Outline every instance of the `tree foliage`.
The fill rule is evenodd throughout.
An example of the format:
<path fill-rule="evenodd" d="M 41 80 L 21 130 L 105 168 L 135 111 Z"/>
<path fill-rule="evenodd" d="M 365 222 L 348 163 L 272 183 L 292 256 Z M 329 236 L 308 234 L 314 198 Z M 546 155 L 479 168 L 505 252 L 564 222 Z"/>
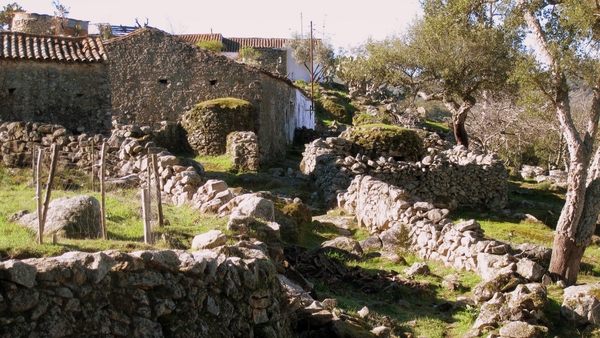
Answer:
<path fill-rule="evenodd" d="M 18 4 L 19 3 L 14 2 L 3 7 L 2 11 L 0 11 L 0 28 L 2 29 L 6 29 L 11 30 L 12 20 L 16 12 L 23 12 L 26 10 Z"/>
<path fill-rule="evenodd" d="M 333 78 L 335 74 L 336 61 L 332 45 L 328 41 L 317 39 L 313 39 L 312 55 L 314 67 L 313 70 L 313 80 L 321 80 L 325 82 L 330 82 Z M 293 50 L 292 55 L 295 59 L 297 64 L 302 64 L 310 73 L 311 69 L 311 55 L 310 38 L 295 33 L 287 43 L 287 46 Z"/>
<path fill-rule="evenodd" d="M 499 94 L 508 88 L 506 84 L 513 64 L 512 60 L 515 43 L 501 28 L 483 14 L 474 15 L 474 10 L 467 6 L 468 1 L 453 1 L 427 0 L 423 2 L 425 15 L 413 23 L 404 35 L 392 36 L 382 41 L 368 41 L 353 59 L 342 64 L 339 76 L 344 80 L 361 85 L 367 83 L 377 86 L 383 84 L 409 88 L 414 96 L 419 96 L 426 100 L 439 100 L 452 112 L 455 136 L 458 144 L 468 146 L 468 139 L 465 127 L 465 121 L 469 112 L 483 92 Z"/>
<path fill-rule="evenodd" d="M 239 55 L 242 61 L 243 62 L 252 65 L 259 65 L 259 61 L 260 53 L 250 46 L 244 46 L 246 47 L 241 48 L 239 52 Z"/>

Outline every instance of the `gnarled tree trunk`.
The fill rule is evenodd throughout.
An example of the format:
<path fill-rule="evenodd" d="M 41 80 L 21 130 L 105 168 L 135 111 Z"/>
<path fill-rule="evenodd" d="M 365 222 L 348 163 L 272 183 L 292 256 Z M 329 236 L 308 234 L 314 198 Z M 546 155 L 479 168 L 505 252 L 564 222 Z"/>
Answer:
<path fill-rule="evenodd" d="M 550 51 L 549 45 L 544 31 L 540 23 L 533 14 L 532 9 L 525 0 L 517 0 L 517 5 L 522 11 L 524 20 L 532 32 L 542 56 L 550 66 L 553 78 L 552 89 L 554 93 L 552 100 L 569 155 L 568 187 L 565 204 L 562 211 L 556 228 L 552 256 L 549 270 L 553 278 L 563 280 L 569 285 L 575 284 L 584 252 L 591 239 L 600 208 L 600 184 L 599 180 L 600 158 L 600 148 L 597 152 L 592 163 L 593 144 L 597 133 L 600 110 L 600 81 L 593 88 L 593 98 L 592 105 L 588 113 L 586 130 L 580 133 L 576 128 L 572 117 L 569 96 L 569 88 L 565 72 L 558 57 Z"/>

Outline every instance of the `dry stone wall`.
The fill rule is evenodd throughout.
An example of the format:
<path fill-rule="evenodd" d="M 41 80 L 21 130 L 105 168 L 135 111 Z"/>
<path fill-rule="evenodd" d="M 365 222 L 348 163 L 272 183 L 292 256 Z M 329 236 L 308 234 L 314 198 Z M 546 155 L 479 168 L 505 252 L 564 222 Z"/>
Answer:
<path fill-rule="evenodd" d="M 108 74 L 108 67 L 107 63 L 59 62 L 42 62 L 30 60 L 13 60 L 1 59 L 0 65 L 0 121 L 22 121 L 55 124 L 61 124 L 70 131 L 82 133 L 105 133 L 111 130 L 111 117 L 110 86 Z"/>
<path fill-rule="evenodd" d="M 34 336 L 39 337 L 93 337 L 97 336 L 132 337 L 290 337 L 290 319 L 285 308 L 287 300 L 273 264 L 264 253 L 249 243 L 233 247 L 221 247 L 222 253 L 205 250 L 190 253 L 183 251 L 141 251 L 128 254 L 116 251 L 109 251 L 93 253 L 70 252 L 58 257 L 38 259 L 0 261 L 0 330 L 4 337 Z"/>
<path fill-rule="evenodd" d="M 455 269 L 474 271 L 484 280 L 473 288 L 474 299 L 482 304 L 478 317 L 473 326 L 477 330 L 498 326 L 525 325 L 533 331 L 547 332 L 547 323 L 543 311 L 547 298 L 546 286 L 551 280 L 545 269 L 540 263 L 548 261 L 551 254 L 549 249 L 525 243 L 518 248 L 513 248 L 505 243 L 484 238 L 480 224 L 474 220 L 454 223 L 447 218 L 449 210 L 436 208 L 430 203 L 415 200 L 403 189 L 368 176 L 359 175 L 355 177 L 347 192 L 339 196 L 340 206 L 350 213 L 356 215 L 359 225 L 368 229 L 372 235 L 371 240 L 361 241 L 361 248 L 369 249 L 368 243 L 379 242 L 379 248 L 394 253 L 403 249 L 415 252 L 424 259 L 441 261 Z M 536 335 L 506 335 L 512 337 L 532 337 Z"/>
<path fill-rule="evenodd" d="M 107 143 L 107 184 L 133 187 L 144 186 L 147 182 L 147 170 L 151 162 L 151 154 L 156 155 L 161 191 L 165 194 L 164 201 L 170 201 L 179 205 L 191 200 L 193 194 L 204 182 L 201 176 L 205 170 L 200 164 L 190 159 L 181 159 L 173 155 L 166 149 L 157 147 L 152 138 L 164 139 L 163 130 L 168 136 L 173 132 L 167 123 L 157 132 L 153 132 L 149 126 L 121 125 L 115 124 L 112 135 L 108 138 L 100 134 L 92 135 L 72 135 L 63 126 L 28 122 L 12 122 L 0 124 L 0 161 L 5 165 L 11 167 L 20 167 L 31 166 L 34 151 L 39 148 L 48 148 L 54 143 L 59 146 L 59 167 L 98 172 L 99 155 L 103 142 Z M 50 152 L 46 151 L 44 161 L 49 162 Z"/>
<path fill-rule="evenodd" d="M 334 205 L 339 192 L 343 192 L 357 175 L 368 175 L 403 189 L 407 194 L 446 208 L 467 207 L 484 207 L 494 209 L 501 209 L 507 204 L 507 172 L 502 162 L 493 154 L 486 155 L 460 147 L 442 151 L 431 148 L 429 154 L 417 162 L 397 161 L 390 157 L 371 158 L 362 154 L 363 150 L 353 142 L 342 138 L 316 139 L 306 146 L 300 168 L 303 174 L 311 175 L 322 192 L 325 199 L 330 205 Z"/>

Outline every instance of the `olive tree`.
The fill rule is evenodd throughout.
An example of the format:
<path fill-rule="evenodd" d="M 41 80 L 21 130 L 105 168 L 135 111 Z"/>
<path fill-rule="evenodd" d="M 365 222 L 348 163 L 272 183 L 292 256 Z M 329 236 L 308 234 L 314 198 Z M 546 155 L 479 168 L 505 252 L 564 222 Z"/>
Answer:
<path fill-rule="evenodd" d="M 320 80 L 328 82 L 332 79 L 335 73 L 335 69 L 336 61 L 332 45 L 326 41 L 321 39 L 313 39 L 312 56 L 313 64 L 311 68 L 311 49 L 310 38 L 295 33 L 290 40 L 287 41 L 286 46 L 292 49 L 292 55 L 296 61 L 296 63 L 304 66 L 312 75 L 313 80 Z"/>
<path fill-rule="evenodd" d="M 424 16 L 413 23 L 404 34 L 389 37 L 382 41 L 368 41 L 356 56 L 341 66 L 340 77 L 344 80 L 357 83 L 364 82 L 410 88 L 413 95 L 424 99 L 441 101 L 451 112 L 454 133 L 457 144 L 468 147 L 469 142 L 465 124 L 469 112 L 475 105 L 482 92 L 501 93 L 504 89 L 513 64 L 512 55 L 513 42 L 498 25 L 490 24 L 491 19 L 481 21 L 481 16 L 460 15 L 459 6 L 463 1 L 423 0 Z"/>
<path fill-rule="evenodd" d="M 568 153 L 568 185 L 565 203 L 556 228 L 551 262 L 549 269 L 553 278 L 564 280 L 569 286 L 576 283 L 581 260 L 594 232 L 600 208 L 600 152 L 594 148 L 600 114 L 600 64 L 599 60 L 600 24 L 597 14 L 599 10 L 594 0 L 559 0 L 551 1 L 513 0 L 506 22 L 509 29 L 509 25 L 519 28 L 523 28 L 534 38 L 537 48 L 519 62 L 520 66 L 516 77 L 526 91 L 531 94 L 528 98 L 532 100 L 541 100 L 555 113 Z M 578 129 L 571 100 L 573 92 L 582 86 L 590 91 L 590 103 L 586 106 L 584 127 Z"/>

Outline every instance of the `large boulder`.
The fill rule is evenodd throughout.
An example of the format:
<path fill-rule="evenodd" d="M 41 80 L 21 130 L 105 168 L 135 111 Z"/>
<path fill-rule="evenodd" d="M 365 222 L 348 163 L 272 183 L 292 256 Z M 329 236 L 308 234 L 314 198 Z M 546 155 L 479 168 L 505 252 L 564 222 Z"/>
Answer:
<path fill-rule="evenodd" d="M 575 325 L 579 325 L 596 324 L 600 323 L 600 284 L 589 284 L 587 285 L 572 286 L 564 289 L 563 302 L 561 310 L 561 314 Z"/>
<path fill-rule="evenodd" d="M 222 216 L 232 214 L 249 216 L 255 219 L 267 222 L 271 222 L 275 221 L 274 204 L 271 200 L 261 197 L 255 194 L 246 194 L 235 197 L 219 209 L 219 215 Z"/>
<path fill-rule="evenodd" d="M 100 203 L 95 197 L 83 195 L 70 198 L 66 197 L 55 199 L 49 203 L 44 230 L 44 235 L 58 234 L 67 238 L 99 238 L 101 235 L 101 222 Z M 37 231 L 38 227 L 38 217 L 37 212 L 29 214 L 26 214 L 19 219 L 20 224 Z"/>

